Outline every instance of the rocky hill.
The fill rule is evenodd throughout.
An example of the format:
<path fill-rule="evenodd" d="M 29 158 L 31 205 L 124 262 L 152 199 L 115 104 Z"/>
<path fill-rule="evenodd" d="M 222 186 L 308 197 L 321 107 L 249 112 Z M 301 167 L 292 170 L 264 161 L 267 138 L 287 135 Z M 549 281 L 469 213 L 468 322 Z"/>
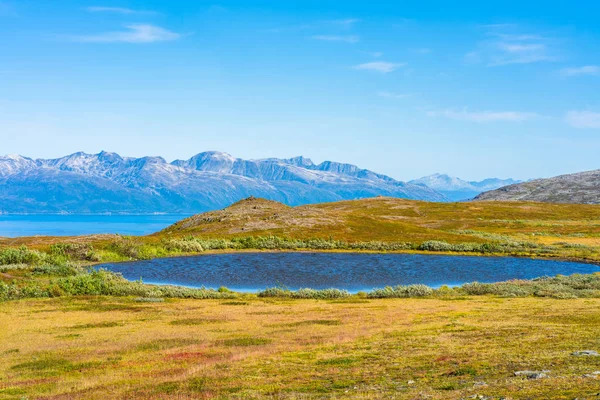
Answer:
<path fill-rule="evenodd" d="M 507 201 L 532 201 L 556 203 L 595 204 L 600 204 L 600 170 L 595 170 L 586 172 L 564 175 L 546 179 L 540 179 L 522 183 L 506 186 L 495 190 L 482 193 L 475 198 L 476 201 L 496 200 Z"/>

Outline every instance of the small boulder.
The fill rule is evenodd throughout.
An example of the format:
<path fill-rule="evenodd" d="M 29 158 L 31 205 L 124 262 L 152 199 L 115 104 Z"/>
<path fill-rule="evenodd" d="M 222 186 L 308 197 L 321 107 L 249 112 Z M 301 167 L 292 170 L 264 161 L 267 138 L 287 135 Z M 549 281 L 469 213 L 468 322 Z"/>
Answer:
<path fill-rule="evenodd" d="M 576 351 L 572 353 L 571 354 L 571 355 L 576 356 L 600 356 L 600 355 L 597 351 L 591 350 L 584 350 L 580 351 Z"/>
<path fill-rule="evenodd" d="M 524 376 L 528 378 L 529 379 L 542 379 L 548 377 L 549 370 L 535 371 L 523 370 L 525 371 L 518 371 L 514 372 L 515 377 L 516 376 Z"/>

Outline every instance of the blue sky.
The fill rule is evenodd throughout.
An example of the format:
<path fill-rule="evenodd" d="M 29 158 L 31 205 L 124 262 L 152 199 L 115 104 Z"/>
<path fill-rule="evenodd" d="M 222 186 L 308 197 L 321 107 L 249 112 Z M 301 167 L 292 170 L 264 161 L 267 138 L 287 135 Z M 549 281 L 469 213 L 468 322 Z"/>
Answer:
<path fill-rule="evenodd" d="M 131 156 L 160 155 L 169 160 L 188 157 L 205 150 L 221 150 L 243 158 L 308 156 L 317 162 L 325 160 L 348 162 L 405 180 L 441 171 L 470 180 L 492 177 L 534 178 L 600 168 L 600 26 L 597 22 L 600 6 L 591 1 L 489 1 L 485 2 L 409 1 L 398 2 L 360 1 L 150 1 L 0 0 L 0 154 L 16 153 L 33 157 L 55 157 L 82 150 L 87 152 L 112 151 Z"/>

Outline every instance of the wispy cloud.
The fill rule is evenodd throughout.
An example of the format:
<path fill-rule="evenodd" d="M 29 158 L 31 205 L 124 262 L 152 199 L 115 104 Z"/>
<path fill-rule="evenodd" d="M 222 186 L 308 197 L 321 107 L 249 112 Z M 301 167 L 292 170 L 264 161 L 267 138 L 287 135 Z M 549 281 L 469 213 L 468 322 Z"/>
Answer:
<path fill-rule="evenodd" d="M 398 99 L 404 99 L 411 96 L 410 94 L 398 93 L 391 92 L 387 91 L 381 91 L 376 94 L 380 97 L 397 100 Z"/>
<path fill-rule="evenodd" d="M 449 109 L 439 111 L 430 111 L 426 114 L 430 117 L 442 117 L 455 120 L 480 123 L 501 122 L 521 122 L 533 119 L 539 117 L 540 114 L 528 112 L 506 111 L 470 111 L 466 109 L 461 110 Z"/>
<path fill-rule="evenodd" d="M 357 43 L 360 41 L 360 37 L 356 35 L 315 35 L 310 37 L 315 40 L 335 42 Z"/>
<path fill-rule="evenodd" d="M 489 66 L 501 66 L 513 64 L 528 64 L 532 63 L 558 61 L 559 59 L 551 45 L 555 42 L 538 34 L 524 33 L 518 32 L 518 26 L 511 24 L 496 24 L 479 26 L 487 30 L 485 34 L 489 39 L 478 41 L 476 50 L 469 52 L 465 55 L 465 61 L 469 63 L 484 63 Z"/>
<path fill-rule="evenodd" d="M 348 19 L 344 19 L 334 20 L 328 21 L 329 23 L 346 27 L 348 27 L 352 26 L 362 20 L 355 18 L 346 18 Z"/>
<path fill-rule="evenodd" d="M 484 29 L 491 30 L 502 29 L 506 29 L 515 28 L 517 24 L 509 23 L 496 23 L 494 24 L 485 24 L 479 25 L 479 27 Z"/>
<path fill-rule="evenodd" d="M 147 24 L 132 24 L 125 27 L 127 30 L 122 31 L 108 32 L 92 35 L 70 36 L 69 38 L 74 41 L 93 43 L 115 43 L 119 42 L 126 43 L 149 43 L 165 41 L 171 41 L 179 39 L 182 35 L 178 33 L 173 32 L 161 27 Z"/>
<path fill-rule="evenodd" d="M 562 69 L 561 72 L 562 75 L 571 77 L 573 76 L 596 75 L 600 75 L 600 66 L 594 65 L 590 65 L 586 66 L 569 68 Z"/>
<path fill-rule="evenodd" d="M 126 15 L 142 14 L 147 15 L 152 14 L 156 14 L 156 12 L 152 11 L 136 10 L 128 8 L 116 7 L 95 6 L 91 6 L 86 8 L 87 12 L 98 13 L 110 13 Z"/>
<path fill-rule="evenodd" d="M 406 63 L 395 63 L 380 61 L 376 61 L 374 62 L 365 63 L 354 66 L 354 69 L 358 70 L 375 71 L 373 72 L 385 73 L 385 74 L 393 72 L 402 67 L 406 65 Z"/>
<path fill-rule="evenodd" d="M 569 111 L 565 116 L 565 122 L 572 126 L 576 128 L 583 129 L 600 129 L 600 112 L 582 111 Z"/>
<path fill-rule="evenodd" d="M 413 51 L 419 54 L 428 54 L 432 52 L 433 51 L 429 48 L 428 48 L 422 47 L 424 48 L 419 48 L 413 49 Z"/>
<path fill-rule="evenodd" d="M 495 36 L 503 40 L 508 41 L 537 41 L 544 40 L 543 36 L 535 34 L 513 34 L 494 32 L 488 32 L 488 36 Z"/>

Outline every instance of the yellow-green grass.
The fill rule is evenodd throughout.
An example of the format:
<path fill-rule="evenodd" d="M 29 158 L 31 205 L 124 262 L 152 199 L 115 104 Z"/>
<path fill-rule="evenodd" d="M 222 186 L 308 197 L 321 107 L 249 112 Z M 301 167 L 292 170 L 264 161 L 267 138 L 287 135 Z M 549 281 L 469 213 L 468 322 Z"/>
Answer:
<path fill-rule="evenodd" d="M 600 357 L 572 356 L 573 351 L 600 350 L 600 299 L 559 300 L 532 298 L 497 298 L 491 296 L 437 299 L 401 299 L 369 300 L 357 297 L 334 301 L 262 299 L 247 294 L 242 301 L 210 300 L 168 300 L 163 303 L 140 303 L 131 298 L 89 297 L 0 302 L 0 399 L 194 399 L 267 398 L 286 399 L 337 398 L 460 399 L 475 395 L 521 399 L 558 399 L 593 398 L 600 390 L 600 379 L 593 378 L 593 373 L 600 370 Z M 536 380 L 513 376 L 519 370 L 549 370 L 548 377 Z"/>
<path fill-rule="evenodd" d="M 205 234 L 213 237 L 275 234 L 302 238 L 317 237 L 353 241 L 379 240 L 386 241 L 421 241 L 435 239 L 456 243 L 464 241 L 464 236 L 455 232 L 462 230 L 476 230 L 491 233 L 532 236 L 565 236 L 584 233 L 600 239 L 600 205 L 556 204 L 524 202 L 484 202 L 438 203 L 379 197 L 369 199 L 328 203 L 295 207 L 287 207 L 278 203 L 257 199 L 243 200 L 224 210 L 198 215 L 187 221 L 196 222 L 188 225 L 185 220 L 166 230 L 160 234 Z"/>

